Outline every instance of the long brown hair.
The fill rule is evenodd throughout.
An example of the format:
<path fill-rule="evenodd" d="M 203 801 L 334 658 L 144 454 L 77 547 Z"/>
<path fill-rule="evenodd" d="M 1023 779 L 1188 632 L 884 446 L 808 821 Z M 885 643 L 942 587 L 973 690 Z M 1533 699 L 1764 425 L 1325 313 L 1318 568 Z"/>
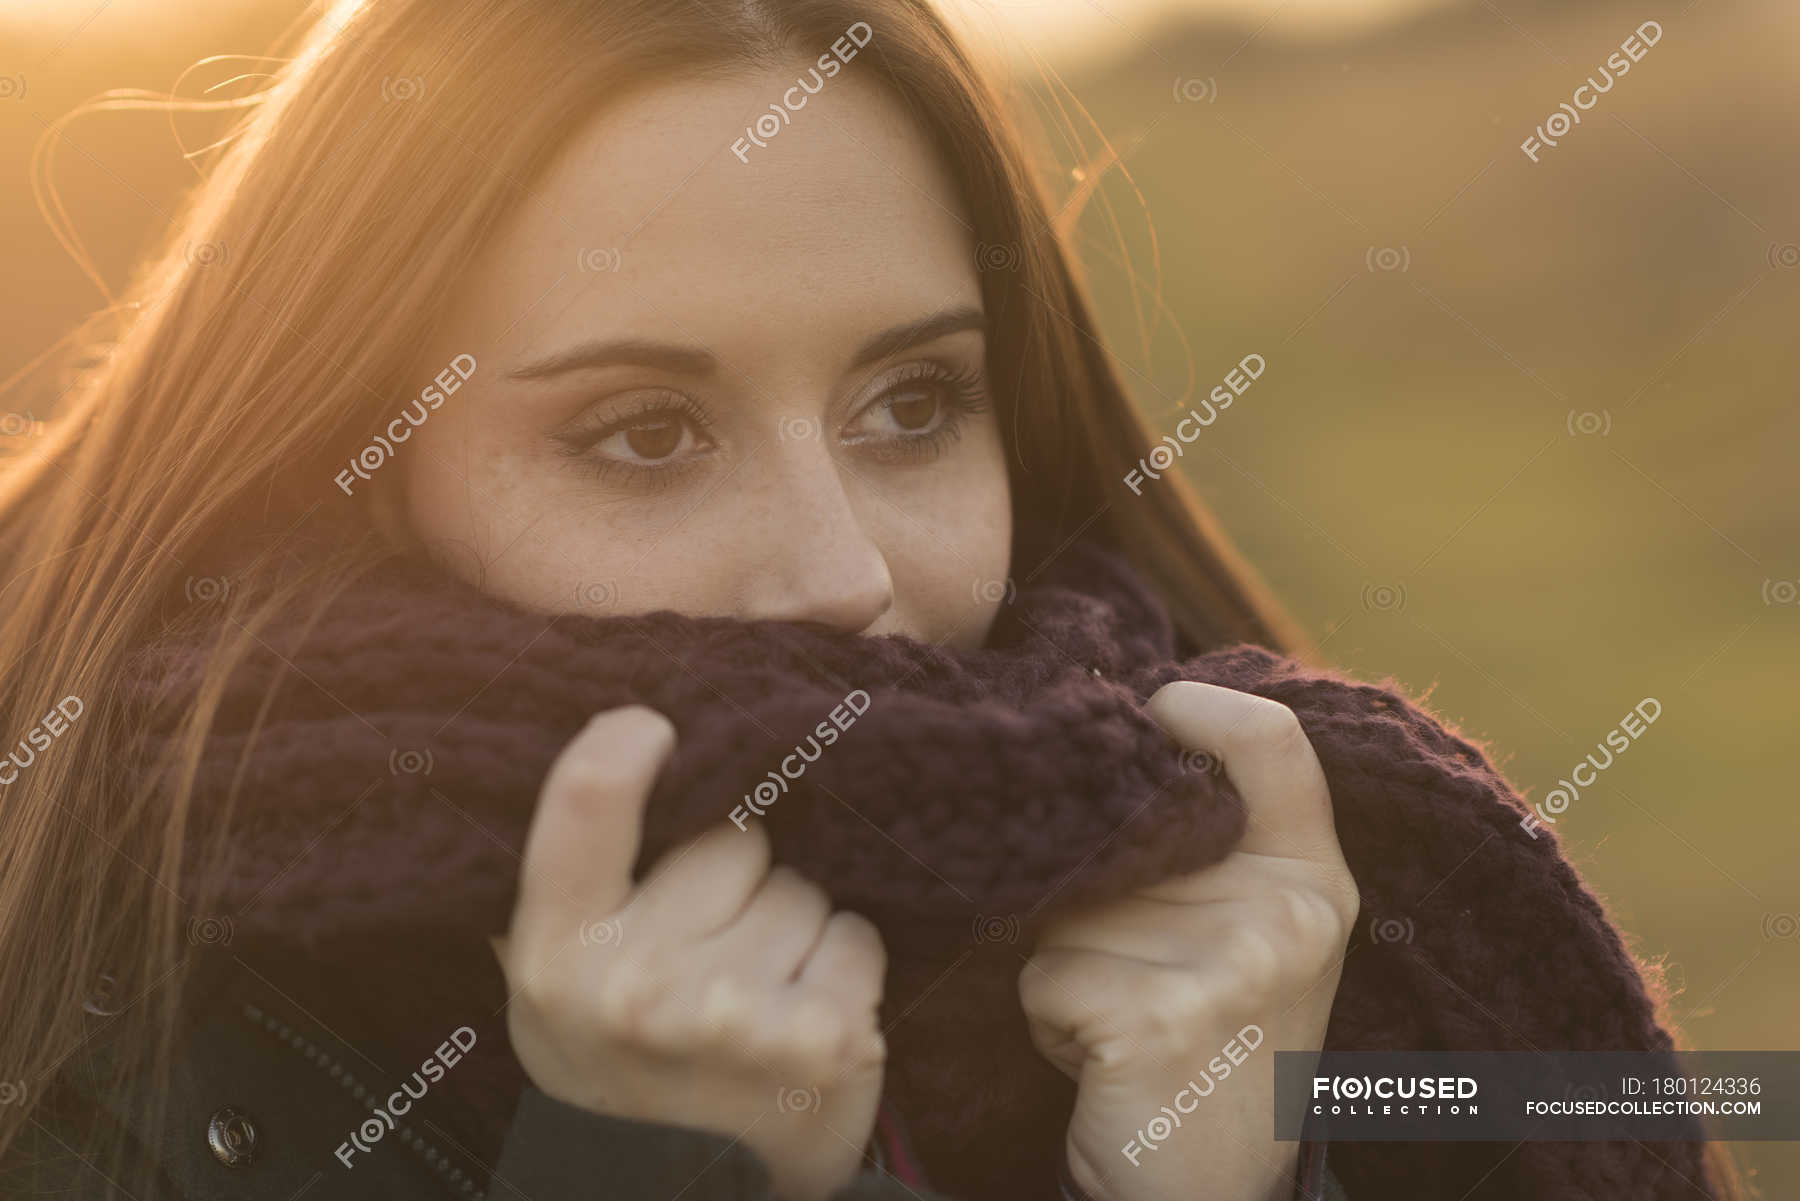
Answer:
<path fill-rule="evenodd" d="M 958 180 L 983 258 L 990 369 L 1009 453 L 1015 508 L 1058 537 L 1093 528 L 1125 550 L 1158 587 L 1195 647 L 1247 640 L 1308 658 L 1311 644 L 1264 589 L 1179 472 L 1135 493 L 1122 482 L 1154 442 L 1108 358 L 1064 238 L 1005 106 L 925 0 L 374 0 L 340 5 L 313 23 L 267 89 L 245 100 L 173 103 L 122 93 L 87 106 L 242 109 L 160 251 L 119 298 L 83 263 L 112 304 L 77 334 L 94 358 L 70 383 L 44 435 L 0 473 L 0 558 L 18 571 L 0 587 L 0 656 L 10 685 L 0 697 L 0 732 L 32 730 L 63 697 L 81 697 L 83 713 L 0 797 L 0 1079 L 24 1085 L 22 1103 L 0 1106 L 1 1152 L 87 1035 L 80 1004 L 108 969 L 117 975 L 128 1044 L 159 1047 L 159 1078 L 169 1051 L 179 972 L 202 900 L 186 893 L 184 855 L 194 768 L 224 681 L 274 612 L 296 599 L 323 597 L 391 550 L 367 513 L 330 483 L 409 384 L 400 374 L 476 249 L 582 119 L 629 85 L 725 65 L 809 60 L 859 21 L 876 31 L 864 60 L 906 104 Z M 180 750 L 147 774 L 131 774 L 133 733 L 105 701 L 129 651 L 203 603 L 226 616 Z M 323 525 L 348 534 L 340 553 L 296 562 L 282 553 L 291 533 Z M 44 205 L 60 237 L 82 257 L 54 199 Z"/>

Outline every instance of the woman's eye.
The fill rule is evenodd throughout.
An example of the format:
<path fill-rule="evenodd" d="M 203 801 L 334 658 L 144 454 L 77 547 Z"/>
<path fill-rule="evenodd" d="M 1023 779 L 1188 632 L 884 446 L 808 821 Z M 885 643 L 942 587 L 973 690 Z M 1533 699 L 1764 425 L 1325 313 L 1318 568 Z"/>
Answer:
<path fill-rule="evenodd" d="M 690 399 L 675 392 L 651 396 L 624 410 L 598 416 L 586 415 L 551 436 L 559 452 L 599 476 L 634 485 L 667 485 L 688 468 L 697 464 L 713 446 L 707 415 Z"/>
<path fill-rule="evenodd" d="M 674 416 L 636 420 L 632 425 L 609 434 L 594 445 L 596 451 L 615 458 L 651 461 L 668 458 L 684 448 L 685 443 L 691 441 L 691 431 L 686 421 Z"/>
<path fill-rule="evenodd" d="M 892 394 L 874 407 L 878 415 L 884 414 L 891 418 L 893 425 L 910 434 L 915 434 L 928 429 L 945 408 L 935 387 L 910 387 Z"/>

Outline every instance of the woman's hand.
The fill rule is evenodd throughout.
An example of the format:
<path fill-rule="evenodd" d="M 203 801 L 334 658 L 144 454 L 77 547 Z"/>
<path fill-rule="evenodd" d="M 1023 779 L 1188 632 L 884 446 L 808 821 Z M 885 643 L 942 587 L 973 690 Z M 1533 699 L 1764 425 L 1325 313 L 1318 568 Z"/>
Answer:
<path fill-rule="evenodd" d="M 877 1111 L 886 1054 L 877 1019 L 886 955 L 872 923 L 850 912 L 833 913 L 825 893 L 784 866 L 770 869 L 770 846 L 763 830 L 722 824 L 663 857 L 643 884 L 634 886 L 630 871 L 640 848 L 642 811 L 659 769 L 675 742 L 668 719 L 640 705 L 598 714 L 564 749 L 546 778 L 528 839 L 511 933 L 495 943 L 511 996 L 507 1025 L 514 1050 L 535 1086 L 552 1097 L 596 1112 L 741 1136 L 765 1161 L 783 1201 L 820 1201 L 854 1175 Z"/>
<path fill-rule="evenodd" d="M 1246 837 L 1224 862 L 1050 924 L 1019 979 L 1023 1005 L 1038 1050 L 1079 1082 L 1066 1144 L 1071 1176 L 1098 1201 L 1273 1201 L 1290 1197 L 1298 1144 L 1273 1141 L 1273 1052 L 1320 1049 L 1359 898 L 1335 835 L 1328 787 L 1313 749 L 1291 710 L 1270 700 L 1198 682 L 1175 682 L 1157 691 L 1147 712 L 1182 746 L 1217 757 L 1247 803 Z"/>

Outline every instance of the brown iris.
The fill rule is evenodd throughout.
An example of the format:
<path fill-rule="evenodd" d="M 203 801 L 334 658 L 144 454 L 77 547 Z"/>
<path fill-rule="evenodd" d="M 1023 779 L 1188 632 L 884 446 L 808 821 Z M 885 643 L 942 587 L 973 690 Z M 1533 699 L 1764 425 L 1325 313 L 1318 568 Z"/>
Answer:
<path fill-rule="evenodd" d="M 674 452 L 680 444 L 682 429 L 680 421 L 664 420 L 635 425 L 626 432 L 626 442 L 634 453 L 646 459 L 657 459 L 666 457 Z"/>

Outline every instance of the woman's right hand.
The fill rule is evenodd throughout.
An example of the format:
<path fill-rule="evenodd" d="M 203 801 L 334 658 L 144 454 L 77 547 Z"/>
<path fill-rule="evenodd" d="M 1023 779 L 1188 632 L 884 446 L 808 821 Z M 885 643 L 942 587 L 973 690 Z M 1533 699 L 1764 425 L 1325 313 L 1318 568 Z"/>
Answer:
<path fill-rule="evenodd" d="M 886 956 L 873 924 L 848 910 L 834 913 L 824 892 L 784 865 L 771 868 L 768 836 L 754 823 L 744 830 L 725 822 L 663 856 L 641 885 L 630 877 L 640 846 L 643 808 L 676 736 L 671 722 L 648 707 L 633 705 L 598 714 L 567 744 L 546 777 L 528 838 L 509 935 L 493 940 L 509 989 L 508 1032 L 515 1052 L 535 1086 L 551 1097 L 595 1112 L 740 1136 L 763 1160 L 783 1201 L 820 1201 L 854 1176 L 875 1118 L 883 1077 L 885 1046 L 877 1021 Z"/>

